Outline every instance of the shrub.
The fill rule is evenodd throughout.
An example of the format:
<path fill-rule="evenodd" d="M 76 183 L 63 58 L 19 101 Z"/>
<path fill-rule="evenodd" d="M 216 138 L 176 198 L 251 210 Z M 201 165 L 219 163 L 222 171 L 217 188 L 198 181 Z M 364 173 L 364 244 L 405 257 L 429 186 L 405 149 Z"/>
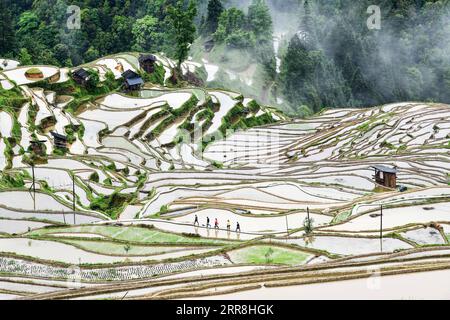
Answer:
<path fill-rule="evenodd" d="M 89 177 L 89 179 L 90 181 L 98 183 L 99 181 L 99 176 L 97 172 L 92 173 Z"/>

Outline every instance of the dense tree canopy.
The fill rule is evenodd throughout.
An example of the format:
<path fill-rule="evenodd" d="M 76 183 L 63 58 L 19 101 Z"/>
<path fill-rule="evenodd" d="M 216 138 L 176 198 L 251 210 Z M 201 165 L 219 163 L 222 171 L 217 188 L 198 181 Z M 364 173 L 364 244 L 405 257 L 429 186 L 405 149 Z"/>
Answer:
<path fill-rule="evenodd" d="M 25 0 L 19 1 L 1 0 L 0 5 L 0 52 L 2 56 L 18 57 L 20 53 L 28 53 L 32 62 L 37 64 L 76 65 L 93 60 L 105 55 L 126 51 L 136 50 L 141 51 L 164 51 L 173 56 L 176 54 L 176 40 L 169 36 L 173 27 L 169 20 L 168 9 L 176 4 L 176 0 L 157 0 L 141 1 L 119 0 L 80 0 L 76 1 L 58 0 Z M 77 5 L 81 10 L 81 30 L 68 29 L 67 21 L 72 13 L 68 11 L 68 5 Z M 189 28 L 193 38 L 196 29 Z M 186 0 L 183 5 L 188 5 Z"/>
<path fill-rule="evenodd" d="M 219 19 L 221 15 L 224 10 L 221 0 L 209 0 L 208 4 L 207 19 L 206 18 L 205 32 L 210 33 L 214 33 L 217 29 L 219 21 Z"/>
<path fill-rule="evenodd" d="M 173 41 L 175 49 L 174 55 L 178 62 L 179 67 L 183 61 L 187 59 L 189 51 L 189 46 L 195 39 L 196 28 L 194 24 L 194 18 L 197 13 L 196 3 L 194 0 L 190 0 L 188 5 L 186 6 L 182 0 L 179 0 L 176 5 L 168 7 L 168 20 L 171 26 L 170 30 L 171 38 Z"/>
<path fill-rule="evenodd" d="M 245 50 L 264 67 L 267 87 L 277 88 L 291 107 L 301 113 L 308 109 L 317 111 L 325 107 L 368 106 L 397 101 L 417 100 L 450 103 L 450 0 L 380 0 L 376 3 L 381 7 L 381 30 L 370 30 L 366 24 L 369 17 L 367 9 L 374 2 L 370 0 L 196 0 L 150 0 L 142 1 L 120 0 L 1 0 L 0 5 L 0 56 L 19 59 L 23 64 L 53 64 L 63 66 L 73 66 L 88 62 L 106 55 L 127 51 L 162 51 L 179 61 L 185 59 L 199 29 L 203 38 L 211 38 L 224 47 Z M 290 31 L 288 40 L 280 43 L 281 73 L 277 73 L 273 41 L 274 29 L 280 34 L 280 25 L 299 31 L 295 34 Z M 68 29 L 67 22 L 71 14 L 67 9 L 70 4 L 81 8 L 81 29 Z M 298 12 L 296 21 L 275 21 L 276 12 Z"/>

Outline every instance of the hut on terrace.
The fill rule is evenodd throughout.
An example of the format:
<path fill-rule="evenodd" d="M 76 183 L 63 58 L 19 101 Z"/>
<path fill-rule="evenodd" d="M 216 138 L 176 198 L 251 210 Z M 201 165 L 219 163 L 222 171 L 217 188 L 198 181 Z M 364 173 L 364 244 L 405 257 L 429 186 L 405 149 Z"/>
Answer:
<path fill-rule="evenodd" d="M 215 45 L 215 43 L 213 39 L 211 39 L 204 42 L 204 50 L 207 52 L 211 52 Z"/>
<path fill-rule="evenodd" d="M 142 78 L 135 72 L 131 70 L 127 70 L 121 75 L 124 79 L 124 86 L 125 90 L 129 91 L 138 90 L 144 85 L 144 82 Z"/>
<path fill-rule="evenodd" d="M 72 77 L 74 81 L 80 85 L 81 85 L 85 86 L 88 82 L 90 77 L 88 72 L 85 69 L 81 68 L 76 70 L 72 73 Z"/>
<path fill-rule="evenodd" d="M 139 58 L 139 63 L 141 68 L 148 73 L 153 73 L 155 69 L 154 67 L 157 60 L 157 59 L 154 55 L 148 54 L 141 54 Z"/>
<path fill-rule="evenodd" d="M 54 139 L 54 143 L 55 147 L 62 149 L 66 149 L 67 147 L 68 140 L 66 136 L 59 134 L 55 132 L 51 131 L 51 135 L 52 135 Z"/>
<path fill-rule="evenodd" d="M 34 154 L 39 155 L 44 155 L 45 153 L 45 144 L 46 140 L 31 140 L 30 143 L 30 147 L 29 147 Z"/>
<path fill-rule="evenodd" d="M 139 75 L 135 72 L 131 70 L 127 70 L 121 74 L 122 78 L 126 79 L 135 78 L 139 77 Z"/>
<path fill-rule="evenodd" d="M 395 189 L 397 186 L 397 175 L 398 171 L 396 167 L 392 168 L 382 165 L 376 165 L 371 168 L 375 169 L 375 173 L 374 178 L 376 183 L 383 186 L 388 188 Z"/>

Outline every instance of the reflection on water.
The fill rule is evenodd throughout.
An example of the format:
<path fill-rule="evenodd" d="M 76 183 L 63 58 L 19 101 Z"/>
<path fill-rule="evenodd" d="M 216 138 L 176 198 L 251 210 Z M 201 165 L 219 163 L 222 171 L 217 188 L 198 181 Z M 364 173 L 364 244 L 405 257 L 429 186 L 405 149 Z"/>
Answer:
<path fill-rule="evenodd" d="M 305 236 L 304 239 L 305 244 L 306 246 L 311 245 L 313 244 L 315 240 L 314 236 L 310 235 L 309 236 Z"/>
<path fill-rule="evenodd" d="M 212 228 L 204 225 L 200 226 L 195 225 L 193 226 L 194 230 L 194 234 L 208 238 L 212 237 L 220 239 L 221 238 L 225 238 L 225 232 L 226 234 L 226 239 L 231 240 L 235 239 L 240 241 L 241 237 L 241 231 L 237 230 L 238 231 L 233 231 L 229 229 Z"/>

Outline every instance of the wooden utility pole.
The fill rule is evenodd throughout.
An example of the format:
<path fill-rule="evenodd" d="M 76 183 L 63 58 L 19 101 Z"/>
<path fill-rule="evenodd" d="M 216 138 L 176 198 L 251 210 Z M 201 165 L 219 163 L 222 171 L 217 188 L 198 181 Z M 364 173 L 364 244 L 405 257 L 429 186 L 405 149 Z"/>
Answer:
<path fill-rule="evenodd" d="M 380 208 L 380 242 L 381 252 L 383 252 L 383 242 L 382 244 L 383 240 L 383 206 L 381 203 Z"/>
<path fill-rule="evenodd" d="M 74 226 L 76 223 L 76 217 L 75 210 L 76 212 L 75 201 L 75 196 L 76 198 L 75 189 L 75 174 L 72 175 L 73 181 L 72 185 L 73 197 L 73 210 Z"/>
<path fill-rule="evenodd" d="M 289 236 L 289 232 L 288 219 L 287 215 L 285 216 L 286 222 L 287 235 L 287 239 Z"/>
<path fill-rule="evenodd" d="M 36 191 L 35 182 L 35 168 L 33 163 L 32 168 L 33 181 L 32 186 L 33 184 L 33 188 L 34 198 L 35 196 Z"/>
<path fill-rule="evenodd" d="M 310 216 L 309 207 L 307 207 L 307 212 L 308 226 L 310 223 Z"/>
<path fill-rule="evenodd" d="M 35 211 L 36 209 L 36 193 L 35 176 L 35 168 L 34 163 L 31 164 L 32 170 L 32 176 L 33 181 L 32 183 L 33 193 L 32 197 L 33 199 L 33 207 Z"/>

